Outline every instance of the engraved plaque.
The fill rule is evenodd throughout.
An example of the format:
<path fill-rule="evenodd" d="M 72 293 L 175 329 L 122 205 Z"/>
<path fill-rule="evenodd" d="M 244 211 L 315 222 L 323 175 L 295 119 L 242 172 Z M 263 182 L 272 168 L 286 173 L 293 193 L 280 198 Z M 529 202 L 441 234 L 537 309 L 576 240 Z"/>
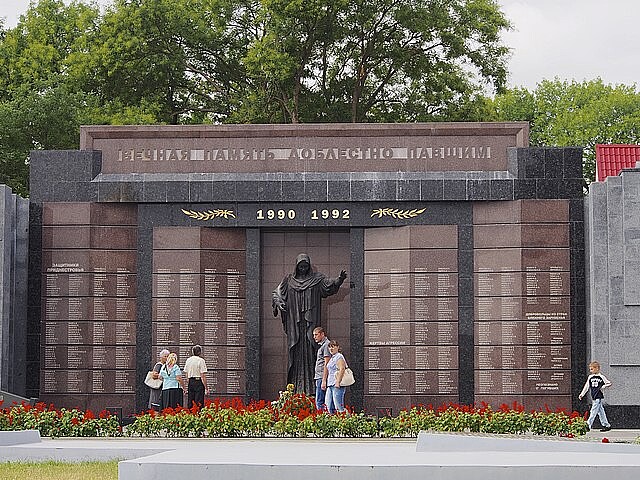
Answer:
<path fill-rule="evenodd" d="M 411 341 L 411 325 L 408 323 L 386 322 L 384 323 L 365 323 L 365 345 L 410 345 Z"/>
<path fill-rule="evenodd" d="M 476 322 L 474 325 L 474 336 L 476 345 L 515 345 L 524 343 L 524 322 Z"/>
<path fill-rule="evenodd" d="M 458 341 L 458 324 L 455 322 L 414 322 L 412 325 L 412 330 L 411 343 L 415 345 L 456 345 Z"/>
<path fill-rule="evenodd" d="M 547 270 L 558 269 L 564 271 L 569 271 L 570 260 L 569 248 L 522 248 L 522 270 L 534 269 L 537 270 Z"/>
<path fill-rule="evenodd" d="M 477 394 L 487 394 L 494 395 L 499 394 L 503 395 L 514 394 L 521 394 L 523 390 L 523 370 L 508 370 L 476 370 L 474 375 L 475 379 L 475 389 Z"/>
<path fill-rule="evenodd" d="M 365 297 L 407 297 L 410 293 L 410 278 L 408 274 L 401 273 L 403 274 L 373 274 L 365 275 Z"/>
<path fill-rule="evenodd" d="M 160 250 L 154 249 L 153 256 L 153 273 L 172 273 L 195 274 L 202 271 L 200 263 L 200 252 L 197 250 Z"/>
<path fill-rule="evenodd" d="M 566 321 L 570 320 L 570 298 L 558 296 L 556 297 L 546 297 L 536 296 L 538 297 L 528 298 L 524 301 L 522 306 L 523 312 L 523 318 L 530 321 Z"/>
<path fill-rule="evenodd" d="M 43 254 L 42 269 L 43 273 L 79 273 L 88 272 L 135 273 L 137 251 L 121 250 L 99 250 L 75 249 L 73 250 L 43 250 Z"/>
<path fill-rule="evenodd" d="M 475 352 L 475 365 L 477 369 L 522 369 L 523 365 L 524 347 L 511 345 L 501 346 L 490 345 L 492 346 L 476 346 L 474 350 Z"/>
<path fill-rule="evenodd" d="M 414 357 L 414 368 L 418 370 L 430 369 L 447 370 L 458 369 L 458 348 L 455 346 L 423 346 L 421 347 L 413 347 L 412 350 Z"/>
<path fill-rule="evenodd" d="M 368 394 L 407 394 L 414 391 L 414 372 L 408 371 L 380 371 L 365 371 L 365 392 Z"/>
<path fill-rule="evenodd" d="M 457 370 L 430 370 L 426 371 L 415 371 L 415 382 L 414 386 L 416 394 L 449 395 L 458 394 L 458 374 Z M 440 403 L 439 398 L 436 404 Z"/>
<path fill-rule="evenodd" d="M 416 297 L 411 299 L 410 303 L 411 313 L 411 318 L 417 321 L 446 321 L 457 322 L 458 318 L 458 301 L 457 297 L 438 297 L 436 298 Z"/>
<path fill-rule="evenodd" d="M 246 377 L 244 371 L 222 370 L 207 373 L 207 382 L 213 396 L 222 395 L 241 395 L 245 393 Z"/>
<path fill-rule="evenodd" d="M 523 378 L 523 393 L 530 394 L 559 395 L 570 393 L 570 371 L 527 370 Z"/>
<path fill-rule="evenodd" d="M 474 316 L 476 321 L 515 321 L 523 319 L 522 312 L 522 299 L 517 297 L 476 297 L 474 302 L 475 306 Z"/>
<path fill-rule="evenodd" d="M 137 249 L 137 207 L 133 205 L 103 205 L 84 203 L 51 203 L 44 206 L 42 282 L 42 330 L 44 337 L 41 359 L 43 364 L 41 383 L 42 399 L 53 399 L 57 404 L 70 405 L 87 408 L 89 404 L 104 407 L 100 402 L 117 402 L 132 413 L 135 396 L 136 316 L 137 278 L 136 273 Z M 127 393 L 129 397 L 114 396 Z"/>
<path fill-rule="evenodd" d="M 407 321 L 411 320 L 410 307 L 410 302 L 409 298 L 391 298 L 385 299 L 369 298 L 365 298 L 364 304 L 365 312 L 365 322 L 378 321 Z"/>
<path fill-rule="evenodd" d="M 475 296 L 519 296 L 522 289 L 522 274 L 519 272 L 514 272 L 494 273 L 483 272 L 475 274 L 474 278 Z"/>
<path fill-rule="evenodd" d="M 543 344 L 562 345 L 571 345 L 570 332 L 570 322 L 560 321 L 531 321 L 524 323 L 526 331 L 526 344 L 533 345 Z"/>
<path fill-rule="evenodd" d="M 243 229 L 234 230 L 188 227 L 155 227 L 154 232 L 154 261 L 152 315 L 152 339 L 155 349 L 167 348 L 178 353 L 179 363 L 191 355 L 191 345 L 200 344 L 209 370 L 207 374 L 208 385 L 215 396 L 230 396 L 243 395 L 245 388 L 245 289 L 245 234 Z"/>

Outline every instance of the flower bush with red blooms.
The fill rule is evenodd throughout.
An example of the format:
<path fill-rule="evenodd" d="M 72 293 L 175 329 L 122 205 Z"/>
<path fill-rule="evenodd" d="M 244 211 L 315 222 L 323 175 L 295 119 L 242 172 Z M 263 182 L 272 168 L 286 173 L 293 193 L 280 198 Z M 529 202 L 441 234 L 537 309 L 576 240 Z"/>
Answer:
<path fill-rule="evenodd" d="M 206 401 L 205 408 L 167 408 L 161 412 L 149 411 L 137 415 L 134 422 L 125 428 L 124 435 L 150 437 L 266 437 L 416 437 L 421 430 L 449 432 L 476 432 L 514 434 L 533 434 L 575 437 L 587 433 L 587 422 L 578 412 L 569 413 L 562 410 L 527 411 L 520 404 L 502 405 L 496 411 L 484 403 L 472 406 L 449 404 L 435 408 L 431 406 L 418 406 L 402 411 L 395 417 L 381 418 L 349 410 L 341 414 L 331 415 L 316 410 L 312 398 L 285 390 L 275 402 L 255 401 L 246 404 L 240 399 Z M 123 434 L 116 417 L 105 411 L 96 416 L 90 411 L 59 409 L 39 402 L 36 406 L 18 405 L 0 410 L 0 430 L 38 429 L 42 436 L 118 436 Z"/>
<path fill-rule="evenodd" d="M 587 424 L 583 417 L 577 412 L 569 413 L 563 410 L 552 411 L 546 407 L 544 411 L 526 411 L 522 405 L 515 403 L 510 406 L 505 404 L 501 405 L 499 409 L 494 411 L 488 404 L 483 403 L 478 406 L 470 406 L 454 404 L 444 405 L 436 409 L 431 406 L 418 406 L 411 409 L 401 411 L 396 418 L 380 418 L 380 436 L 389 437 L 414 437 L 422 430 L 426 430 L 450 432 L 475 432 L 509 434 L 526 434 L 574 436 L 584 435 L 587 430 Z"/>
<path fill-rule="evenodd" d="M 269 403 L 262 401 L 246 405 L 239 399 L 209 402 L 202 410 L 181 408 L 167 409 L 160 413 L 150 412 L 138 416 L 133 424 L 127 427 L 126 435 L 135 436 L 200 437 L 261 437 L 266 436 L 287 437 L 415 437 L 422 430 L 457 432 L 476 432 L 514 434 L 532 434 L 562 436 L 570 438 L 586 434 L 588 424 L 578 412 L 552 411 L 547 407 L 542 411 L 526 411 L 524 407 L 516 403 L 509 405 L 503 404 L 496 411 L 484 403 L 477 406 L 451 404 L 443 405 L 435 409 L 431 406 L 418 406 L 400 412 L 397 417 L 378 419 L 374 416 L 349 411 L 342 414 L 331 415 L 315 410 L 312 398 L 285 390 L 276 401 Z"/>
<path fill-rule="evenodd" d="M 34 429 L 39 431 L 41 436 L 52 437 L 84 437 L 117 436 L 121 435 L 122 431 L 117 417 L 105 411 L 101 412 L 97 418 L 91 410 L 84 411 L 77 409 L 57 409 L 51 404 L 40 402 L 33 406 L 23 403 L 19 405 L 15 403 L 10 407 L 0 409 L 0 430 L 27 430 Z"/>

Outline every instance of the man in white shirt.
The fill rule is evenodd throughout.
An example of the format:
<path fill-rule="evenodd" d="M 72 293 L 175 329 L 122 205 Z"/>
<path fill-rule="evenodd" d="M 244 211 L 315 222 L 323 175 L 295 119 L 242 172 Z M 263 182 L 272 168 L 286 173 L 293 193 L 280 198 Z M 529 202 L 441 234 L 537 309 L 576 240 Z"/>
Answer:
<path fill-rule="evenodd" d="M 206 377 L 207 368 L 204 360 L 201 356 L 202 348 L 199 344 L 192 347 L 192 356 L 185 361 L 184 372 L 188 380 L 188 408 L 192 407 L 194 403 L 199 407 L 204 406 L 204 396 L 209 394 Z"/>

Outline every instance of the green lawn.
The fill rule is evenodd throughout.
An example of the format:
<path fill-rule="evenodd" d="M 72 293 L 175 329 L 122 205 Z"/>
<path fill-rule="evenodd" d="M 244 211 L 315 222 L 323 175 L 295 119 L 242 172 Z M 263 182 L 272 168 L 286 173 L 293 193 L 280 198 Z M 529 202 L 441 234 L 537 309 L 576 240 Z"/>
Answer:
<path fill-rule="evenodd" d="M 0 463 L 0 479 L 5 480 L 117 480 L 118 476 L 118 461 L 104 462 L 95 462 L 67 463 L 50 461 L 41 463 L 35 462 L 12 462 Z"/>

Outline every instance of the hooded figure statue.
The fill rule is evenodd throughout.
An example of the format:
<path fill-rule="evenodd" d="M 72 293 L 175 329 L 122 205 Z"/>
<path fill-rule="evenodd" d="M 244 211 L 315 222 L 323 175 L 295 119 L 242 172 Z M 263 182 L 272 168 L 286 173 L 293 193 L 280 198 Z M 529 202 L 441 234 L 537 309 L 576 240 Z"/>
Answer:
<path fill-rule="evenodd" d="M 287 338 L 288 350 L 288 358 L 287 383 L 294 384 L 296 393 L 305 393 L 309 395 L 315 395 L 315 383 L 314 376 L 317 345 L 313 337 L 313 329 L 320 326 L 321 314 L 321 299 L 337 293 L 348 274 L 343 269 L 337 278 L 329 278 L 322 274 L 312 271 L 310 258 L 306 253 L 300 253 L 296 260 L 295 272 L 286 276 L 274 291 L 272 297 L 273 312 L 274 316 L 280 315 Z"/>

